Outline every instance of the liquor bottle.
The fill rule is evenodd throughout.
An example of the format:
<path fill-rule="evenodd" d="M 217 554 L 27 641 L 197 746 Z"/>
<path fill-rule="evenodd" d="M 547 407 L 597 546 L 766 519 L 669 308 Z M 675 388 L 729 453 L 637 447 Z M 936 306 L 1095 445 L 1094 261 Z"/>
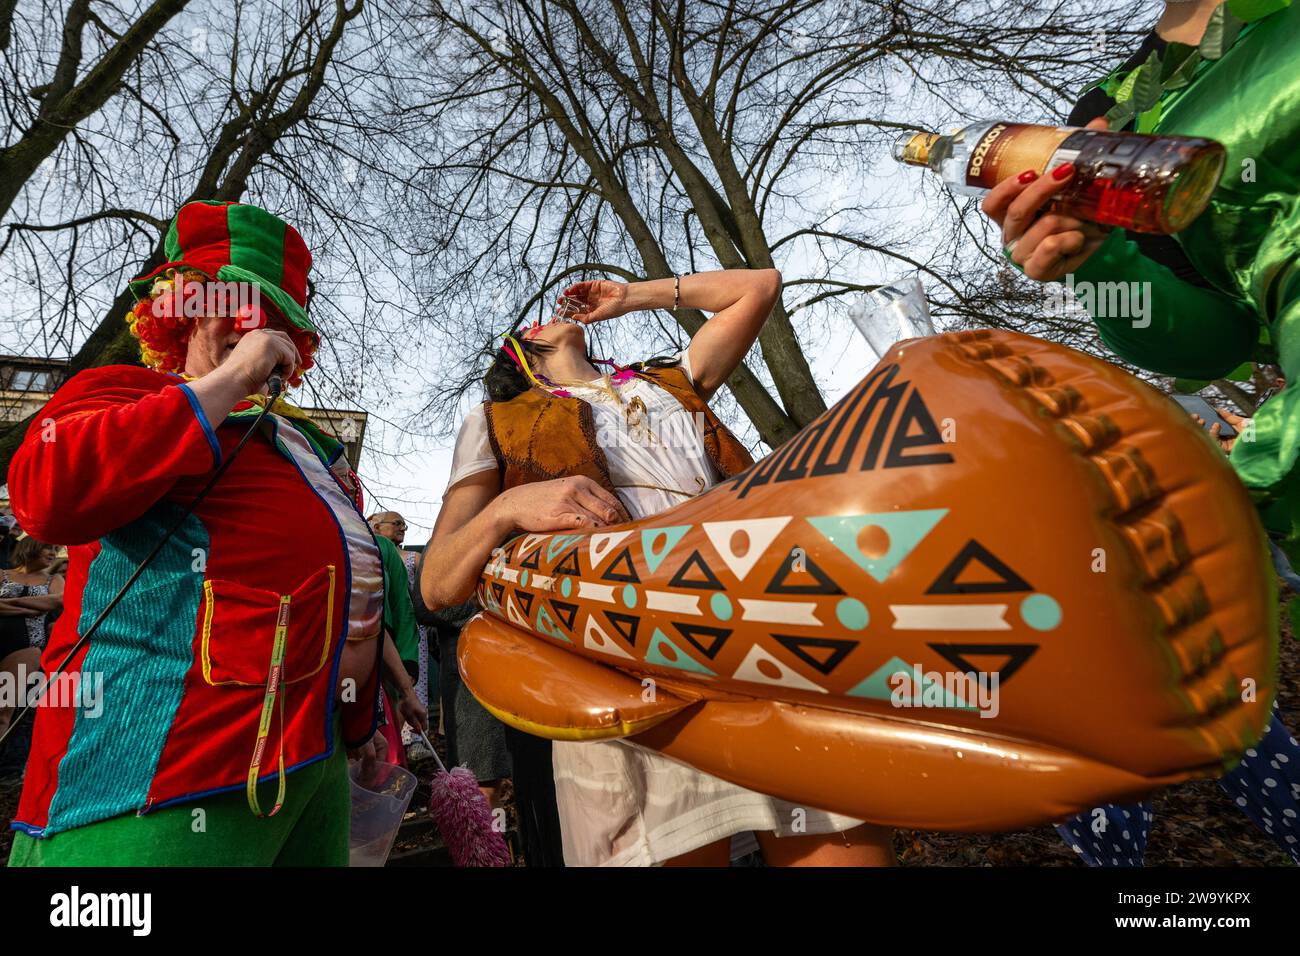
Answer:
<path fill-rule="evenodd" d="M 1204 210 L 1223 173 L 1227 153 L 1220 143 L 1202 138 L 984 121 L 945 136 L 918 130 L 901 134 L 892 151 L 896 161 L 934 169 L 955 193 L 981 196 L 1003 180 L 1031 169 L 1041 175 L 1065 163 L 1073 163 L 1076 172 L 1054 203 L 1055 212 L 1139 232 L 1173 234 L 1185 228 Z"/>

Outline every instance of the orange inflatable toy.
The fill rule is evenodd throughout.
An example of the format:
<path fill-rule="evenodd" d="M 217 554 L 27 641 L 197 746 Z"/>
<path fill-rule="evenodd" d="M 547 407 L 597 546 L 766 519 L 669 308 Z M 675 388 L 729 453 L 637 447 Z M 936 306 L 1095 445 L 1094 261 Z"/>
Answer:
<path fill-rule="evenodd" d="M 531 733 L 566 741 L 624 737 L 753 790 L 883 824 L 950 831 L 1004 829 L 1053 821 L 1106 801 L 1131 801 L 1164 784 L 1223 773 L 1262 734 L 1269 720 L 1276 668 L 1275 580 L 1255 511 L 1220 450 L 1173 402 L 1114 366 L 1058 345 L 1004 331 L 947 334 L 901 342 L 840 402 L 771 455 L 692 500 L 643 520 L 583 534 L 518 534 L 485 567 L 477 592 L 484 607 L 460 637 L 459 663 L 468 688 L 501 720 Z"/>

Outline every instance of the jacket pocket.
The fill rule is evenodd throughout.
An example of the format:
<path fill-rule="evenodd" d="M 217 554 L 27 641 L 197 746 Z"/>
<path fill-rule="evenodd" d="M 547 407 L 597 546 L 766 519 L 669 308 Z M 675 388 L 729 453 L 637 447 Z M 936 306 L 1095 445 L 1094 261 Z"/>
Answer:
<path fill-rule="evenodd" d="M 201 658 L 203 678 L 209 685 L 265 686 L 277 629 L 281 617 L 282 595 L 270 590 L 249 587 L 234 581 L 205 580 L 201 630 Z M 335 625 L 334 608 L 336 566 L 323 567 L 287 597 L 284 607 L 286 632 L 284 672 L 287 684 L 311 678 L 327 664 Z"/>

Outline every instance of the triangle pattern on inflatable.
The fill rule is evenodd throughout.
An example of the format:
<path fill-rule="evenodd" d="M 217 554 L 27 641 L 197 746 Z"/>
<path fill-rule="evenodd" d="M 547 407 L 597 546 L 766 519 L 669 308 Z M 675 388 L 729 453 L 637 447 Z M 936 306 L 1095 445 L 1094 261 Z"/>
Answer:
<path fill-rule="evenodd" d="M 523 557 L 536 549 L 540 553 L 540 546 L 546 539 L 549 535 L 532 533 L 525 536 L 517 551 L 516 559 L 522 559 Z"/>
<path fill-rule="evenodd" d="M 527 553 L 519 561 L 519 565 L 521 569 L 540 570 L 541 548 L 539 547 Z"/>
<path fill-rule="evenodd" d="M 600 575 L 601 580 L 610 580 L 628 583 L 640 583 L 640 577 L 636 572 L 630 546 L 623 549 Z"/>
<path fill-rule="evenodd" d="M 559 639 L 568 643 L 572 643 L 569 638 L 560 631 L 553 622 L 544 605 L 540 605 L 537 614 L 534 625 L 534 630 L 539 633 Z"/>
<path fill-rule="evenodd" d="M 793 654 L 824 675 L 829 675 L 857 645 L 856 641 L 841 639 L 775 634 L 771 636 Z"/>
<path fill-rule="evenodd" d="M 826 689 L 809 680 L 780 661 L 760 646 L 755 643 L 731 678 L 755 683 L 786 687 L 823 693 L 829 693 Z"/>
<path fill-rule="evenodd" d="M 561 562 L 552 569 L 552 574 L 557 576 L 566 574 L 570 575 L 579 576 L 582 574 L 579 562 L 579 553 L 580 549 L 575 548 L 567 554 Z"/>
<path fill-rule="evenodd" d="M 551 605 L 559 619 L 569 631 L 573 631 L 578 607 L 576 604 L 564 603 L 552 598 Z"/>
<path fill-rule="evenodd" d="M 996 671 L 1000 685 L 1004 683 L 1019 670 L 1037 650 L 1040 645 L 1030 644 L 953 644 L 947 645 L 935 643 L 927 645 L 951 664 L 960 673 L 989 673 L 988 668 L 979 668 L 968 659 L 971 656 L 1005 656 L 1007 661 Z"/>
<path fill-rule="evenodd" d="M 705 522 L 702 527 L 714 548 L 729 569 L 739 580 L 743 580 L 781 531 L 791 521 L 791 515 L 756 519 L 745 519 L 730 521 Z M 745 531 L 750 545 L 743 556 L 736 555 L 730 545 L 737 531 Z"/>
<path fill-rule="evenodd" d="M 691 525 L 681 525 L 647 529 L 642 530 L 641 535 L 642 548 L 648 569 L 652 574 L 656 571 L 662 561 L 690 529 Z M 657 548 L 653 547 L 656 541 L 661 545 Z"/>
<path fill-rule="evenodd" d="M 527 628 L 529 624 L 527 617 L 521 613 L 512 597 L 507 597 L 504 609 L 508 620 L 515 625 Z"/>
<path fill-rule="evenodd" d="M 603 561 L 608 552 L 632 534 L 632 531 L 593 533 L 590 541 L 589 550 L 591 566 L 593 570 Z"/>
<path fill-rule="evenodd" d="M 811 594 L 838 595 L 846 593 L 806 552 L 798 559 L 802 567 L 796 570 L 794 566 L 796 558 L 792 557 L 782 560 L 766 589 L 766 593 L 781 594 Z M 791 584 L 786 580 L 791 576 L 807 576 L 816 579 L 816 583 L 802 584 Z"/>
<path fill-rule="evenodd" d="M 674 626 L 687 641 L 712 661 L 733 631 L 731 629 L 678 622 L 674 622 Z"/>
<path fill-rule="evenodd" d="M 605 610 L 604 613 L 610 624 L 617 633 L 632 646 L 636 647 L 636 640 L 640 622 L 640 618 L 634 615 Z"/>
<path fill-rule="evenodd" d="M 552 561 L 557 555 L 582 538 L 582 534 L 570 534 L 564 535 L 556 534 L 547 548 L 547 561 Z"/>
<path fill-rule="evenodd" d="M 725 590 L 724 586 L 705 562 L 699 551 L 695 549 L 670 580 L 669 585 L 673 587 L 690 588 L 710 590 Z"/>
<path fill-rule="evenodd" d="M 806 517 L 807 521 L 861 568 L 879 582 L 883 582 L 910 554 L 948 512 L 948 508 L 840 516 L 834 515 Z M 862 529 L 870 526 L 880 527 L 888 537 L 888 548 L 882 556 L 868 558 L 857 545 L 857 538 Z"/>
<path fill-rule="evenodd" d="M 645 659 L 646 663 L 678 669 L 711 676 L 716 676 L 713 672 L 686 654 L 656 627 L 648 647 Z"/>
<path fill-rule="evenodd" d="M 605 654 L 628 660 L 634 660 L 633 656 L 620 646 L 598 625 L 593 617 L 588 614 L 584 631 L 584 647 Z"/>
<path fill-rule="evenodd" d="M 915 702 L 920 707 L 929 688 L 942 688 L 938 683 L 929 679 L 922 673 L 920 678 L 921 692 L 920 697 L 916 696 L 915 689 L 917 668 L 897 657 L 893 657 L 847 692 L 851 696 L 894 702 L 895 688 L 889 680 L 895 675 L 901 673 L 907 675 L 912 681 L 912 695 L 900 698 L 909 703 Z M 943 707 L 958 709 L 969 709 L 964 700 L 942 690 Z"/>
<path fill-rule="evenodd" d="M 970 594 L 1022 592 L 1035 590 L 1032 586 L 975 539 L 971 539 L 943 570 L 927 590 L 926 594 Z M 993 573 L 995 580 L 960 583 L 957 579 L 974 567 Z"/>

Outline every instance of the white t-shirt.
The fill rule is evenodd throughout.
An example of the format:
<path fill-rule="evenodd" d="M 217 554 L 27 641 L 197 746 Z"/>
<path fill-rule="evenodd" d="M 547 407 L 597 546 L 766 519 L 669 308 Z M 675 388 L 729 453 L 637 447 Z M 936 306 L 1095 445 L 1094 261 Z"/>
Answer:
<path fill-rule="evenodd" d="M 714 485 L 721 477 L 705 450 L 702 435 L 703 421 L 696 422 L 676 398 L 660 387 L 637 377 L 614 387 L 624 404 L 619 404 L 602 388 L 573 386 L 565 390 L 591 404 L 597 442 L 605 454 L 614 486 L 634 520 L 675 506 Z M 478 403 L 466 417 L 457 437 L 447 490 L 473 474 L 499 467 L 491 448 L 484 408 Z M 679 354 L 682 369 L 693 383 L 688 348 Z M 639 399 L 645 410 L 634 409 L 629 425 L 628 409 Z M 654 485 L 658 488 L 632 487 L 638 485 Z"/>

